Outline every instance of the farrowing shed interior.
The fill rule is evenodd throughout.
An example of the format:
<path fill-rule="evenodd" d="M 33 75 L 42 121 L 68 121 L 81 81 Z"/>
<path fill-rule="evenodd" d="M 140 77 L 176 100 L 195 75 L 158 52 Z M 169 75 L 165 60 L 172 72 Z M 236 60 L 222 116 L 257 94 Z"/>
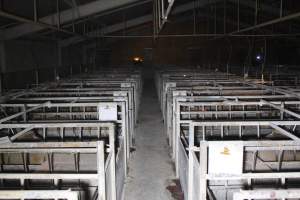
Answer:
<path fill-rule="evenodd" d="M 40 199 L 69 200 L 230 200 L 300 199 L 300 68 L 300 2 L 296 0 L 25 0 L 0 0 L 0 199 L 36 200 Z"/>

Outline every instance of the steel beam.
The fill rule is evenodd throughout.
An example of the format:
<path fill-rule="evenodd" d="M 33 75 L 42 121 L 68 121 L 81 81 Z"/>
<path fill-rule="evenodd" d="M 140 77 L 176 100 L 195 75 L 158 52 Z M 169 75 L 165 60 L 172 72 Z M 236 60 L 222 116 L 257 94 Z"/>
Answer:
<path fill-rule="evenodd" d="M 235 31 L 234 31 L 228 34 L 231 35 L 244 32 L 250 31 L 256 29 L 265 27 L 271 25 L 286 21 L 300 17 L 300 12 L 296 12 L 298 13 L 294 13 L 283 17 L 281 17 L 268 21 L 252 26 Z"/>
<path fill-rule="evenodd" d="M 280 133 L 298 142 L 300 142 L 300 138 L 289 132 L 280 127 L 279 126 L 272 123 L 270 123 L 270 126 L 276 130 Z"/>
<path fill-rule="evenodd" d="M 59 28 L 61 27 L 56 27 L 44 22 L 39 21 L 35 21 L 36 19 L 33 20 L 29 19 L 10 13 L 4 11 L 0 11 L 0 16 L 10 19 L 15 20 L 21 22 L 27 23 L 33 26 L 34 27 L 41 28 L 50 29 L 61 32 L 68 34 L 74 35 L 82 37 L 86 37 L 84 36 L 74 32 L 69 31 L 65 29 Z M 5 41 L 6 37 L 5 33 L 7 30 L 8 29 L 4 30 L 3 31 L 3 37 Z"/>
<path fill-rule="evenodd" d="M 265 100 L 261 100 L 262 103 L 265 104 L 266 104 L 274 108 L 286 113 L 299 119 L 300 119 L 300 115 L 294 112 L 289 110 L 276 105 L 273 103 L 269 102 Z"/>
<path fill-rule="evenodd" d="M 29 109 L 25 111 L 20 112 L 10 116 L 0 119 L 0 123 L 2 123 L 17 117 L 27 113 L 31 111 L 35 110 L 42 107 L 50 105 L 50 102 L 46 102 L 44 103 L 39 105 L 35 107 Z"/>
<path fill-rule="evenodd" d="M 80 6 L 78 6 L 78 9 L 80 16 L 76 17 L 75 20 L 89 16 L 98 13 L 107 11 L 118 7 L 125 6 L 125 5 L 137 2 L 137 0 L 120 0 L 116 1 L 106 0 L 102 0 L 100 1 L 93 1 L 90 3 L 85 4 Z M 42 26 L 38 26 L 34 24 L 27 22 L 26 23 L 26 24 L 19 25 L 11 28 L 9 28 L 3 31 L 3 36 L 2 40 L 8 40 L 16 38 L 23 36 L 27 34 L 33 33 L 44 30 L 50 28 L 48 27 Z M 73 8 L 61 12 L 60 14 L 61 18 L 61 24 L 70 23 L 73 19 L 72 15 L 73 11 Z M 51 24 L 52 20 L 56 18 L 57 14 L 55 13 L 48 16 L 40 18 L 39 21 L 42 23 L 47 24 Z"/>
<path fill-rule="evenodd" d="M 126 21 L 126 26 L 127 28 L 131 28 L 139 25 L 144 24 L 153 20 L 153 16 L 154 15 L 150 14 L 149 15 L 145 15 L 131 20 Z M 102 34 L 104 35 L 110 33 L 116 32 L 121 30 L 124 29 L 124 23 L 122 22 L 107 27 L 101 30 Z M 187 3 L 174 8 L 173 13 L 174 14 L 178 14 L 194 9 L 194 4 L 193 2 L 191 3 Z M 76 37 L 69 38 L 61 41 L 60 44 L 63 47 L 67 46 L 84 41 L 84 39 L 74 36 Z M 207 5 L 211 3 L 221 1 L 219 0 L 211 0 L 210 2 L 204 1 L 200 1 L 202 2 L 197 5 L 197 8 L 206 6 Z M 99 32 L 98 30 L 87 33 L 91 36 L 95 35 Z"/>

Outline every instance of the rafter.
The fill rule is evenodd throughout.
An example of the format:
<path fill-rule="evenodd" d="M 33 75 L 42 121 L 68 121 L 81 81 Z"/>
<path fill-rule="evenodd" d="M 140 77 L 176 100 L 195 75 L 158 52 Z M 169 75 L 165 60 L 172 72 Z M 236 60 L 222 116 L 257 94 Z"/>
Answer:
<path fill-rule="evenodd" d="M 116 1 L 108 0 L 98 0 L 90 3 L 79 6 L 78 5 L 79 16 L 75 16 L 75 20 L 92 15 L 98 13 L 107 11 L 111 9 L 127 5 L 138 1 L 139 0 L 120 0 Z M 38 26 L 33 24 L 28 23 L 24 23 L 24 24 L 3 30 L 2 36 L 2 40 L 8 40 L 20 37 L 29 34 L 47 29 L 47 27 Z M 60 15 L 60 20 L 61 24 L 69 23 L 73 21 L 73 17 L 72 13 L 74 12 L 73 8 L 61 12 Z M 57 19 L 57 14 L 55 13 L 48 16 L 40 18 L 39 21 L 42 23 L 52 25 L 52 20 L 56 21 Z M 54 23 L 57 24 L 57 22 Z"/>

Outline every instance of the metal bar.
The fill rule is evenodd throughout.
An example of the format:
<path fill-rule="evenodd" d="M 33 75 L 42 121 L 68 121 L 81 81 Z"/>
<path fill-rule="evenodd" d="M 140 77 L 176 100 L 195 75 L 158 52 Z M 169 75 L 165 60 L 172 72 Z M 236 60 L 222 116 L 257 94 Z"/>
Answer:
<path fill-rule="evenodd" d="M 254 37 L 252 38 L 259 37 L 268 37 L 272 38 L 273 37 L 295 37 L 300 36 L 300 33 L 294 33 L 280 34 L 282 33 L 274 34 L 231 34 L 230 36 L 230 33 L 224 34 L 223 33 L 219 34 L 216 33 L 212 34 L 201 34 L 198 33 L 194 34 L 160 34 L 155 36 L 157 38 L 161 38 L 186 37 L 223 37 L 225 36 L 237 38 Z M 101 38 L 153 38 L 154 36 L 152 35 L 102 35 L 98 37 Z M 77 42 L 76 40 L 75 44 Z"/>
<path fill-rule="evenodd" d="M 226 7 L 227 5 L 226 0 L 222 0 L 224 1 L 224 14 L 223 12 L 224 16 L 224 22 L 223 26 L 224 34 L 226 34 L 226 16 L 227 18 L 226 14 L 227 16 L 226 11 Z"/>
<path fill-rule="evenodd" d="M 299 199 L 300 197 L 300 190 L 298 189 L 289 189 L 285 190 L 281 189 L 273 190 L 275 189 L 256 189 L 254 190 L 242 190 L 238 192 L 234 192 L 233 195 L 233 200 L 255 199 L 269 199 L 270 197 L 276 199 Z"/>
<path fill-rule="evenodd" d="M 270 123 L 270 126 L 278 131 L 282 134 L 298 142 L 300 142 L 300 138 L 291 133 L 276 125 L 272 123 Z"/>
<path fill-rule="evenodd" d="M 197 121 L 193 122 L 195 125 L 196 126 L 240 126 L 238 125 L 245 126 L 258 126 L 256 125 L 263 126 L 269 126 L 270 124 L 271 123 L 278 126 L 285 126 L 300 125 L 300 121 L 210 121 L 196 122 Z M 190 122 L 189 120 L 181 120 L 183 123 Z"/>
<path fill-rule="evenodd" d="M 116 184 L 116 163 L 115 146 L 115 125 L 113 124 L 109 125 L 111 126 L 109 134 L 109 149 L 112 156 L 111 155 L 111 160 L 112 162 L 110 166 L 111 167 L 110 172 L 111 170 L 111 187 L 112 191 L 111 198 L 112 200 L 116 200 L 117 199 Z"/>
<path fill-rule="evenodd" d="M 98 179 L 98 175 L 96 174 L 86 173 L 88 174 L 73 174 L 71 173 L 67 174 L 51 173 L 53 174 L 39 173 L 0 173 L 0 179 L 11 179 L 9 180 L 15 179 L 19 179 L 38 180 L 57 179 L 61 180 L 63 179 L 67 180 L 82 179 L 87 179 L 96 180 Z"/>
<path fill-rule="evenodd" d="M 136 3 L 140 3 L 140 1 L 134 0 L 126 0 L 116 1 L 106 0 L 102 0 L 100 1 L 94 1 L 78 6 L 78 11 L 79 9 L 80 15 L 77 19 L 82 18 L 88 18 L 88 16 L 93 15 L 107 11 L 111 11 L 115 9 L 115 8 L 119 8 L 123 6 L 125 6 Z M 4 31 L 4 40 L 14 39 L 15 38 L 28 34 L 40 31 L 42 31 L 46 28 L 47 29 L 48 28 L 43 26 L 37 27 L 36 27 L 30 24 L 22 24 L 8 29 Z M 61 23 L 64 24 L 68 23 L 72 21 L 72 13 L 73 7 L 72 9 L 68 9 L 61 12 Z M 56 17 L 56 13 L 54 13 L 47 16 L 40 18 L 40 21 L 46 22 L 46 23 L 50 24 L 52 20 Z"/>
<path fill-rule="evenodd" d="M 53 148 L 61 149 L 83 148 L 81 149 L 95 148 L 97 147 L 97 143 L 95 142 L 39 142 L 35 143 L 29 142 L 16 142 L 12 143 L 8 142 L 9 143 L 1 143 L 0 147 L 0 151 L 7 151 L 7 149 L 28 149 L 28 151 L 34 150 L 34 149 Z"/>
<path fill-rule="evenodd" d="M 286 21 L 296 18 L 300 17 L 300 12 L 296 12 L 298 13 L 294 13 L 283 17 L 278 18 L 265 22 L 249 27 L 242 29 L 240 29 L 240 30 L 229 33 L 229 35 L 233 35 L 233 34 L 245 32 L 256 29 L 260 28 L 274 24 L 275 24 Z"/>
<path fill-rule="evenodd" d="M 29 131 L 33 129 L 33 127 L 30 127 L 26 128 L 23 130 L 17 133 L 11 137 L 10 138 L 11 141 L 13 141 L 17 139 L 19 137 L 21 137 Z"/>
<path fill-rule="evenodd" d="M 98 182 L 98 199 L 101 200 L 106 200 L 106 189 L 105 172 L 105 164 L 104 145 L 103 141 L 99 141 L 97 144 L 97 157 L 98 159 L 97 164 Z"/>
<path fill-rule="evenodd" d="M 38 0 L 34 0 L 34 21 L 37 22 L 38 22 L 38 9 L 37 6 L 38 8 L 37 2 L 38 4 Z"/>
<path fill-rule="evenodd" d="M 284 108 L 280 106 L 278 106 L 265 100 L 261 100 L 262 103 L 265 104 L 266 104 L 281 111 L 286 113 L 299 119 L 300 119 L 300 115 L 294 112 Z"/>
<path fill-rule="evenodd" d="M 68 128 L 93 127 L 108 127 L 110 123 L 110 122 L 93 123 L 85 122 L 76 122 L 78 123 L 70 122 L 65 122 L 63 123 L 29 123 L 23 124 L 18 123 L 4 124 L 0 124 L 0 129 L 7 128 L 25 128 L 29 127 L 40 128 L 61 128 L 59 127 Z"/>
<path fill-rule="evenodd" d="M 194 198 L 193 193 L 194 195 L 194 190 L 198 188 L 194 188 L 194 164 L 195 160 L 194 159 L 193 152 L 192 148 L 194 147 L 194 127 L 192 123 L 189 126 L 189 147 L 188 154 L 189 156 L 188 163 L 189 161 L 188 166 L 188 200 L 193 200 Z M 178 149 L 177 150 L 178 152 Z"/>
<path fill-rule="evenodd" d="M 60 5 L 60 0 L 56 0 L 56 5 L 57 19 L 57 28 L 60 29 L 60 23 L 61 25 L 60 18 L 60 7 L 59 3 Z"/>
<path fill-rule="evenodd" d="M 283 178 L 288 179 L 299 178 L 300 176 L 300 172 L 274 172 L 270 173 L 244 173 L 240 175 L 229 175 L 211 174 L 207 174 L 206 176 L 207 180 L 231 180 L 250 179 L 281 179 Z"/>
<path fill-rule="evenodd" d="M 282 18 L 283 14 L 283 0 L 280 0 L 280 16 L 278 17 Z"/>
<path fill-rule="evenodd" d="M 64 190 L 0 190 L 0 199 L 60 199 L 75 200 L 79 200 L 79 193 L 78 191 Z"/>
<path fill-rule="evenodd" d="M 89 38 L 80 34 L 69 31 L 64 29 L 58 28 L 54 26 L 47 24 L 44 23 L 40 21 L 36 21 L 19 16 L 0 10 L 0 16 L 11 19 L 22 22 L 36 25 L 41 27 L 50 29 L 61 32 L 77 36 L 87 39 Z"/>
<path fill-rule="evenodd" d="M 40 108 L 45 106 L 49 105 L 49 102 L 46 102 L 37 106 L 26 110 L 27 111 L 20 112 L 10 116 L 0 119 L 0 123 L 2 123 L 17 117 L 22 115 L 24 114 Z"/>
<path fill-rule="evenodd" d="M 205 145 L 200 145 L 200 170 L 199 186 L 200 194 L 200 198 L 198 199 L 207 199 L 207 181 L 205 177 L 207 173 L 208 161 L 208 150 L 206 145 L 204 144 Z"/>
<path fill-rule="evenodd" d="M 260 0 L 256 0 L 255 5 L 255 15 L 254 24 L 257 25 L 258 19 L 258 8 L 259 4 L 258 6 L 259 2 L 258 1 Z"/>
<path fill-rule="evenodd" d="M 240 28 L 240 0 L 237 0 L 237 5 L 238 7 L 237 16 L 238 14 L 237 19 L 237 27 L 238 25 L 237 29 L 239 32 Z"/>

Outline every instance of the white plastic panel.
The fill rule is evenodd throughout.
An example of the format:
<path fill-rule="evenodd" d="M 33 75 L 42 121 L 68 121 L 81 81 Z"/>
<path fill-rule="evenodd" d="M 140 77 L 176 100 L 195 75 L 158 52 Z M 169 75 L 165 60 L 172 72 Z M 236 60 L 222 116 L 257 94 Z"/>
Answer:
<path fill-rule="evenodd" d="M 243 170 L 243 147 L 242 143 L 226 143 L 226 141 L 225 141 L 221 143 L 217 143 L 209 145 L 209 156 L 208 169 L 209 174 L 242 174 Z"/>
<path fill-rule="evenodd" d="M 99 116 L 99 120 L 102 121 L 116 121 L 117 119 L 117 105 L 99 105 L 98 108 Z"/>

